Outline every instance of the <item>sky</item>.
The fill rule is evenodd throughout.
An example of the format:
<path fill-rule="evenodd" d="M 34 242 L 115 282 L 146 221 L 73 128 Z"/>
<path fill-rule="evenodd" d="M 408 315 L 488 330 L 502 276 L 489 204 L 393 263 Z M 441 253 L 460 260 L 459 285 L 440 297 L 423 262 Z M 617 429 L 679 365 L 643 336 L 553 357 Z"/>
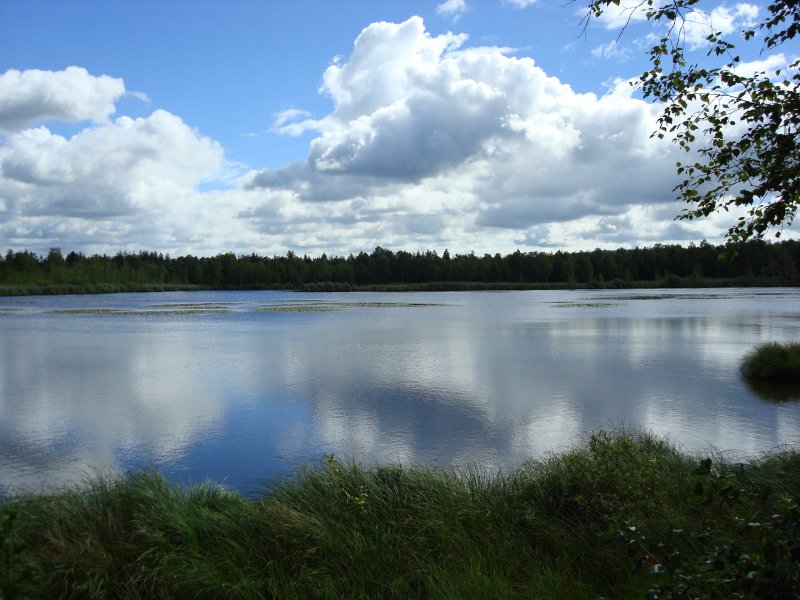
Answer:
<path fill-rule="evenodd" d="M 393 250 L 495 253 L 651 246 L 656 243 L 720 242 L 736 218 L 730 212 L 695 221 L 674 220 L 685 206 L 675 200 L 675 161 L 688 159 L 674 143 L 651 137 L 661 107 L 644 101 L 630 82 L 647 69 L 647 51 L 660 30 L 635 11 L 619 9 L 584 24 L 585 3 L 559 0 L 300 0 L 160 1 L 114 2 L 3 0 L 0 4 L 0 247 L 46 253 L 52 246 L 91 254 L 146 250 L 176 255 L 263 254 L 348 255 L 380 246 Z M 699 57 L 705 53 L 704 22 L 733 35 L 765 14 L 763 3 L 705 1 L 686 27 L 688 47 Z M 762 53 L 754 46 L 741 55 L 753 67 L 784 67 L 797 53 L 797 47 Z"/>

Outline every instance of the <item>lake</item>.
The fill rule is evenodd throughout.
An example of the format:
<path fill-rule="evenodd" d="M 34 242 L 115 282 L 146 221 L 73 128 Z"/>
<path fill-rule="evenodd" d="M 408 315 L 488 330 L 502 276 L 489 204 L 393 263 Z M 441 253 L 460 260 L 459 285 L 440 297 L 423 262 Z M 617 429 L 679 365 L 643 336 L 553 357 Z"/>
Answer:
<path fill-rule="evenodd" d="M 38 491 L 96 476 L 155 467 L 172 480 L 197 483 L 209 477 L 246 492 L 327 454 L 371 464 L 383 462 L 440 466 L 476 464 L 501 469 L 578 443 L 593 430 L 621 426 L 646 429 L 668 437 L 690 451 L 717 449 L 748 456 L 800 441 L 800 402 L 752 390 L 738 375 L 739 360 L 758 342 L 800 340 L 800 289 L 724 289 L 720 290 L 572 291 L 305 294 L 281 291 L 194 292 L 0 298 L 0 492 Z"/>

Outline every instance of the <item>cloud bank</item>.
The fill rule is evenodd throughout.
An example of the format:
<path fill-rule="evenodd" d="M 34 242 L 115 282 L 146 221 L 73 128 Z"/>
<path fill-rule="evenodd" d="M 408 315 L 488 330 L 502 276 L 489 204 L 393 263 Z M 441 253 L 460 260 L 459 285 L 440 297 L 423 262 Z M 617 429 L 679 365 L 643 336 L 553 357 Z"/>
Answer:
<path fill-rule="evenodd" d="M 81 248 L 155 246 L 170 240 L 170 233 L 163 229 L 173 217 L 177 221 L 190 219 L 195 203 L 203 199 L 196 193 L 197 185 L 216 174 L 222 166 L 223 150 L 217 142 L 203 137 L 170 112 L 156 110 L 147 117 L 135 119 L 125 116 L 110 120 L 117 99 L 125 93 L 124 81 L 105 76 L 93 77 L 85 69 L 72 67 L 60 72 L 34 71 L 10 71 L 0 76 L 1 103 L 0 122 L 9 130 L 0 147 L 0 234 L 11 246 L 41 248 L 50 245 Z M 46 119 L 65 121 L 94 121 L 68 139 L 43 126 L 19 128 Z"/>
<path fill-rule="evenodd" d="M 222 145 L 192 128 L 178 116 L 158 108 L 141 119 L 114 115 L 116 101 L 126 93 L 123 80 L 72 67 L 60 72 L 10 71 L 0 75 L 0 125 L 7 132 L 0 145 L 0 236 L 11 247 L 44 251 L 51 246 L 94 252 L 153 249 L 174 254 L 233 252 L 345 254 L 377 246 L 413 250 L 448 248 L 453 252 L 609 247 L 720 238 L 726 219 L 676 224 L 671 220 L 680 209 L 673 201 L 675 146 L 650 137 L 660 108 L 632 97 L 628 83 L 620 80 L 601 96 L 577 91 L 540 68 L 533 58 L 513 56 L 500 47 L 469 46 L 466 34 L 430 35 L 419 16 L 400 23 L 372 23 L 359 34 L 349 56 L 336 58 L 323 73 L 320 92 L 332 102 L 330 112 L 316 117 L 300 106 L 276 113 L 272 135 L 311 135 L 307 156 L 276 169 L 253 169 L 231 184 Z M 49 120 L 87 123 L 72 137 L 59 136 L 46 126 Z"/>
<path fill-rule="evenodd" d="M 259 208 L 241 216 L 268 230 L 290 223 L 283 218 L 291 205 L 324 204 L 327 211 L 358 215 L 351 230 L 361 240 L 385 244 L 386 230 L 403 245 L 424 246 L 411 235 L 425 222 L 425 235 L 437 244 L 460 246 L 484 239 L 503 239 L 506 246 L 527 238 L 528 229 L 536 226 L 545 243 L 558 243 L 543 232 L 542 226 L 622 215 L 635 206 L 652 206 L 672 200 L 674 147 L 651 139 L 658 108 L 633 98 L 624 81 L 603 96 L 578 93 L 538 67 L 533 59 L 508 56 L 501 48 L 466 47 L 467 37 L 450 33 L 431 37 L 419 17 L 399 24 L 375 22 L 360 34 L 348 59 L 335 62 L 324 72 L 321 92 L 329 96 L 334 109 L 325 117 L 288 124 L 282 117 L 278 123 L 286 133 L 314 130 L 307 160 L 279 169 L 250 173 L 245 187 L 270 199 Z"/>

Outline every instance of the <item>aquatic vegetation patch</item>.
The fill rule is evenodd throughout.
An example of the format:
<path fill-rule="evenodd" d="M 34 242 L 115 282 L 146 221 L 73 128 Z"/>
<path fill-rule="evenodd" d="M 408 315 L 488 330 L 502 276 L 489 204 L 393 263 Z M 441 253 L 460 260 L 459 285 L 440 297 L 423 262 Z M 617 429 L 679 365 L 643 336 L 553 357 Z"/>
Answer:
<path fill-rule="evenodd" d="M 120 309 L 112 309 L 96 308 L 92 309 L 88 308 L 84 308 L 80 309 L 54 309 L 46 311 L 48 314 L 67 315 L 123 315 L 139 313 L 140 314 L 153 314 L 159 311 L 136 311 Z"/>
<path fill-rule="evenodd" d="M 301 302 L 278 304 L 265 304 L 256 309 L 259 312 L 331 312 L 340 311 L 357 308 L 414 308 L 440 306 L 454 306 L 450 304 L 420 303 L 384 302 L 337 302 L 315 301 L 309 301 L 307 302 Z"/>
<path fill-rule="evenodd" d="M 149 306 L 153 308 L 169 309 L 202 310 L 226 310 L 230 308 L 233 303 L 164 303 L 162 304 L 150 304 Z"/>
<path fill-rule="evenodd" d="M 632 300 L 652 301 L 665 300 L 722 300 L 740 297 L 740 296 L 717 294 L 704 294 L 700 293 L 682 294 L 676 293 L 674 294 L 667 293 L 663 294 L 629 294 L 611 295 L 593 298 L 589 299 L 598 301 L 607 300 L 625 301 Z"/>
<path fill-rule="evenodd" d="M 621 305 L 607 302 L 552 302 L 553 305 L 558 308 L 599 308 L 618 307 Z"/>
<path fill-rule="evenodd" d="M 255 312 L 285 312 L 289 313 L 310 312 L 334 312 L 343 310 L 343 307 L 337 305 L 316 303 L 318 304 L 284 304 L 264 305 L 257 308 Z"/>
<path fill-rule="evenodd" d="M 46 313 L 60 315 L 136 316 L 206 315 L 231 313 L 242 308 L 234 307 L 234 303 L 166 303 L 149 305 L 144 309 L 109 308 L 101 307 L 47 309 Z M 454 306 L 450 304 L 389 302 L 345 302 L 310 300 L 288 302 L 284 300 L 262 302 L 254 307 L 245 305 L 244 310 L 252 310 L 259 312 L 299 313 L 304 312 L 334 312 L 357 308 L 414 308 L 436 306 Z M 11 312 L 16 309 L 9 309 L 4 312 Z"/>
<path fill-rule="evenodd" d="M 755 380 L 763 380 L 800 383 L 800 342 L 782 343 L 774 342 L 761 345 L 750 351 L 744 358 L 741 365 L 741 373 L 746 379 Z"/>
<path fill-rule="evenodd" d="M 49 314 L 64 315 L 85 315 L 108 316 L 163 316 L 186 315 L 221 314 L 231 312 L 226 308 L 181 309 L 177 310 L 149 310 L 127 309 L 87 308 L 80 309 L 56 309 L 45 311 Z"/>
<path fill-rule="evenodd" d="M 155 314 L 162 315 L 198 315 L 221 314 L 226 314 L 232 312 L 228 307 L 209 307 L 207 308 L 185 309 L 162 311 L 156 311 Z"/>
<path fill-rule="evenodd" d="M 354 307 L 379 308 L 410 308 L 455 306 L 454 304 L 434 303 L 412 303 L 390 302 L 356 302 L 354 303 L 348 303 L 349 306 Z"/>

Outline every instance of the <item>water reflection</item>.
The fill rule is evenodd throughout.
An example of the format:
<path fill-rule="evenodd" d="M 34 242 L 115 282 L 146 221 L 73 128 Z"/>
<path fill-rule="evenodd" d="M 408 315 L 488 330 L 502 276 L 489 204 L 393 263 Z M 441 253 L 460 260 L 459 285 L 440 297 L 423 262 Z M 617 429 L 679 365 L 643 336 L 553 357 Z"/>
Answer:
<path fill-rule="evenodd" d="M 779 403 L 796 401 L 800 401 L 800 384 L 794 383 L 751 380 L 747 380 L 746 383 L 748 388 L 751 392 L 764 400 Z"/>
<path fill-rule="evenodd" d="M 42 330 L 35 326 L 32 332 L 7 322 L 10 327 L 0 337 L 0 380 L 2 384 L 2 418 L 0 422 L 0 483 L 25 489 L 64 484 L 90 475 L 123 469 L 127 463 L 141 464 L 141 456 L 149 456 L 148 462 L 167 462 L 181 458 L 200 432 L 207 433 L 221 417 L 221 401 L 191 366 L 194 350 L 180 337 L 152 331 L 117 333 L 101 329 L 95 333 L 58 329 Z"/>
<path fill-rule="evenodd" d="M 785 341 L 798 335 L 797 291 L 785 290 L 765 296 L 748 289 L 703 294 L 563 292 L 443 294 L 293 294 L 285 292 L 208 293 L 14 299 L 0 302 L 0 488 L 33 489 L 83 478 L 87 473 L 124 471 L 152 464 L 181 481 L 198 481 L 210 477 L 245 490 L 327 453 L 371 463 L 479 464 L 503 467 L 571 445 L 595 429 L 622 425 L 649 428 L 695 451 L 714 447 L 751 453 L 798 441 L 800 402 L 766 402 L 738 377 L 738 361 L 752 346 L 766 340 Z M 279 310 L 274 307 L 308 305 L 320 300 L 337 310 Z M 189 305 L 226 306 L 226 312 L 186 310 Z M 143 309 L 154 305 L 184 308 L 154 315 Z"/>

